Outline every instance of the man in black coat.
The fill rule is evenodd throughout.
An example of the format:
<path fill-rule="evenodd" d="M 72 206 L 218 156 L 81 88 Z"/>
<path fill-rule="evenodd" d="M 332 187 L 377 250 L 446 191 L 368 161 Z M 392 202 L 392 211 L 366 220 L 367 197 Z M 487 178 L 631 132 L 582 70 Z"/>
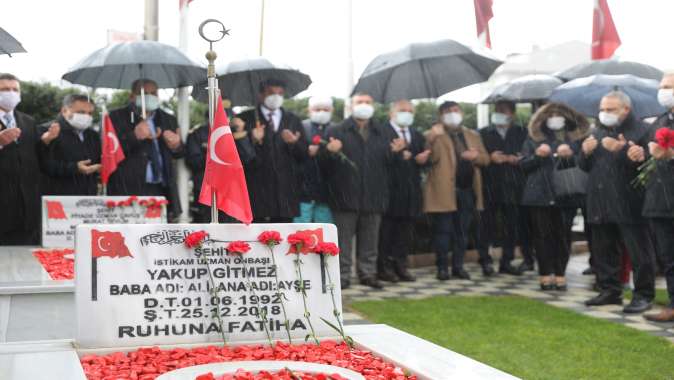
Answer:
<path fill-rule="evenodd" d="M 50 123 L 50 128 L 58 130 L 58 134 L 56 138 L 48 142 L 44 156 L 43 168 L 48 176 L 49 187 L 43 190 L 43 194 L 54 195 L 97 195 L 98 178 L 97 174 L 100 170 L 101 148 L 101 142 L 99 133 L 91 129 L 94 106 L 86 95 L 69 95 L 64 98 L 61 113 L 55 122 Z"/>
<path fill-rule="evenodd" d="M 622 252 L 621 243 L 624 243 L 633 264 L 634 281 L 635 287 L 633 300 L 622 310 L 627 313 L 639 313 L 649 309 L 655 294 L 654 283 L 655 279 L 654 252 L 648 227 L 642 215 L 643 199 L 643 192 L 631 183 L 638 173 L 639 164 L 631 159 L 639 149 L 646 149 L 649 141 L 649 128 L 632 116 L 630 98 L 622 92 L 614 91 L 606 95 L 600 102 L 599 124 L 595 131 L 583 142 L 579 165 L 589 176 L 586 205 L 589 221 L 592 225 L 593 243 L 593 257 L 600 294 L 585 303 L 589 306 L 612 304 L 622 304 L 622 285 L 620 279 L 620 268 Z"/>
<path fill-rule="evenodd" d="M 110 116 L 125 156 L 115 172 L 111 175 L 108 187 L 108 195 L 131 195 L 164 196 L 169 201 L 168 212 L 168 220 L 176 220 L 182 211 L 175 177 L 174 159 L 183 158 L 184 148 L 179 135 L 177 121 L 175 117 L 159 108 L 158 87 L 154 81 L 139 79 L 132 84 L 132 93 L 127 106 L 110 112 Z M 147 117 L 143 119 L 141 112 L 141 86 L 144 86 Z"/>
<path fill-rule="evenodd" d="M 321 155 L 324 168 L 323 172 L 328 183 L 329 202 L 338 230 L 338 238 L 341 251 L 340 258 L 341 284 L 342 288 L 349 288 L 352 268 L 352 238 L 357 235 L 357 246 L 356 251 L 358 276 L 362 284 L 378 289 L 383 288 L 376 275 L 377 249 L 381 216 L 389 206 L 388 173 L 394 154 L 400 154 L 405 146 L 404 140 L 393 136 L 392 131 L 385 129 L 371 120 L 374 113 L 374 100 L 370 95 L 359 93 L 352 97 L 352 115 L 338 126 L 330 128 L 326 135 L 328 143 Z"/>
<path fill-rule="evenodd" d="M 42 143 L 33 119 L 29 116 L 14 109 L 20 101 L 20 84 L 18 78 L 11 74 L 0 74 L 0 209 L 2 213 L 0 219 L 0 245 L 37 245 L 39 238 L 40 216 L 40 195 L 39 182 L 40 178 L 39 153 Z"/>
<path fill-rule="evenodd" d="M 288 223 L 299 214 L 299 203 L 300 185 L 299 181 L 300 165 L 308 156 L 308 145 L 300 119 L 293 113 L 282 108 L 283 98 L 285 91 L 283 81 L 269 80 L 260 84 L 259 93 L 259 103 L 256 108 L 239 114 L 238 117 L 243 120 L 249 140 L 254 148 L 252 157 L 242 157 L 254 220 L 257 223 Z"/>
<path fill-rule="evenodd" d="M 494 243 L 498 221 L 502 221 L 504 233 L 501 243 L 502 251 L 498 272 L 513 275 L 520 275 L 522 270 L 533 270 L 533 259 L 528 237 L 528 223 L 526 210 L 520 204 L 525 178 L 524 172 L 519 165 L 520 153 L 528 133 L 526 129 L 512 123 L 515 112 L 515 104 L 507 101 L 496 102 L 494 116 L 502 115 L 504 116 L 491 118 L 496 122 L 480 131 L 483 143 L 491 157 L 490 165 L 485 168 L 483 193 L 485 201 L 485 209 L 480 213 L 479 226 L 479 238 L 477 244 L 484 276 L 489 276 L 493 274 L 489 252 L 490 245 Z M 511 262 L 514 258 L 515 246 L 520 242 L 524 261 L 519 269 L 512 267 Z"/>
<path fill-rule="evenodd" d="M 390 130 L 390 135 L 394 138 L 402 138 L 406 143 L 401 155 L 396 155 L 390 166 L 388 183 L 390 198 L 388 206 L 382 218 L 380 231 L 378 265 L 378 279 L 385 281 L 415 281 L 414 276 L 407 270 L 407 256 L 412 250 L 416 217 L 420 215 L 422 206 L 421 179 L 421 170 L 427 163 L 431 150 L 425 150 L 425 140 L 422 134 L 412 127 L 414 119 L 414 106 L 408 100 L 401 100 L 390 104 L 390 121 L 383 127 Z"/>

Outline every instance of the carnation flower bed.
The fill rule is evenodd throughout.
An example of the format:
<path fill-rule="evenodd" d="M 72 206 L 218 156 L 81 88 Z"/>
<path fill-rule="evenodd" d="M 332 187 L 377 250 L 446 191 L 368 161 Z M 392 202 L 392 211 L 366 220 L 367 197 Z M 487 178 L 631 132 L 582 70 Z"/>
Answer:
<path fill-rule="evenodd" d="M 215 376 L 211 373 L 198 376 L 195 380 L 294 380 L 298 379 L 305 380 L 345 380 L 343 377 L 337 374 L 308 373 L 285 370 L 274 372 L 262 371 L 255 373 L 249 372 L 242 369 L 233 374 Z"/>
<path fill-rule="evenodd" d="M 50 276 L 52 280 L 70 280 L 74 279 L 74 259 L 64 257 L 67 255 L 72 255 L 75 251 L 72 249 L 40 249 L 33 251 L 33 254 Z"/>
<path fill-rule="evenodd" d="M 166 372 L 181 368 L 204 364 L 233 361 L 270 360 L 299 361 L 331 365 L 349 369 L 362 374 L 368 380 L 416 380 L 416 376 L 407 374 L 400 368 L 366 350 L 350 349 L 348 345 L 327 340 L 318 345 L 312 344 L 289 345 L 283 342 L 277 342 L 274 347 L 258 345 L 231 346 L 207 346 L 188 349 L 178 348 L 163 350 L 157 347 L 140 348 L 130 352 L 115 352 L 105 355 L 87 355 L 80 358 L 86 377 L 91 380 L 135 379 L 140 380 L 151 380 Z M 239 379 L 274 379 L 274 377 L 242 377 Z M 330 379 L 329 375 L 323 379 Z"/>

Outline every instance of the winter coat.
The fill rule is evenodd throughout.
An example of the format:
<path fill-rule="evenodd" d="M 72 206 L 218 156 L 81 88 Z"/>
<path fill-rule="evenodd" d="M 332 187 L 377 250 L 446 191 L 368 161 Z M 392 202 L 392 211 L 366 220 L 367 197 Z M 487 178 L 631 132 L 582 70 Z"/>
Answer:
<path fill-rule="evenodd" d="M 320 164 L 317 156 L 315 157 L 310 157 L 302 163 L 301 167 L 300 176 L 301 187 L 300 200 L 304 202 L 309 202 L 314 201 L 322 203 L 327 203 L 328 193 L 327 184 L 323 177 L 320 168 Z M 323 126 L 314 123 L 307 119 L 302 122 L 308 144 L 311 144 L 314 137 L 319 136 L 322 140 L 326 139 L 327 130 L 335 125 L 333 122 Z"/>
<path fill-rule="evenodd" d="M 644 216 L 650 218 L 674 218 L 674 160 L 657 160 L 656 170 L 652 173 L 646 186 L 643 213 Z M 657 118 L 651 131 L 651 141 L 655 141 L 654 135 L 658 129 L 663 128 L 674 129 L 674 114 L 669 112 Z"/>
<path fill-rule="evenodd" d="M 388 207 L 385 214 L 389 216 L 400 217 L 416 217 L 421 213 L 422 203 L 421 178 L 421 171 L 424 166 L 417 164 L 415 160 L 415 156 L 424 151 L 425 144 L 425 140 L 422 134 L 413 128 L 408 128 L 408 135 L 410 140 L 406 149 L 412 154 L 411 159 L 404 160 L 402 154 L 395 155 L 389 167 L 389 190 L 390 198 Z M 393 138 L 398 138 L 397 132 L 391 124 L 387 123 L 385 127 L 389 129 Z"/>
<path fill-rule="evenodd" d="M 521 198 L 525 180 L 524 172 L 520 166 L 506 163 L 498 164 L 492 162 L 483 170 L 484 182 L 484 193 L 485 203 L 490 204 L 502 203 L 507 204 L 519 204 Z M 517 125 L 513 125 L 507 129 L 505 138 L 501 137 L 496 126 L 490 126 L 479 131 L 484 145 L 489 154 L 499 151 L 507 155 L 519 155 L 527 138 L 527 129 Z"/>

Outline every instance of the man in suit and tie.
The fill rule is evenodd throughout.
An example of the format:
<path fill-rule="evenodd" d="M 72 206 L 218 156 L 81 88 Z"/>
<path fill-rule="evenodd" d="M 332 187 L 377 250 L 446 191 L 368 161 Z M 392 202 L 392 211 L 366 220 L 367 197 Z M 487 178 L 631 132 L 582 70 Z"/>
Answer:
<path fill-rule="evenodd" d="M 285 91 L 285 83 L 278 80 L 266 80 L 260 84 L 258 96 L 259 102 L 255 109 L 245 111 L 237 116 L 244 121 L 247 135 L 254 148 L 252 156 L 242 157 L 254 219 L 255 223 L 289 223 L 300 214 L 299 205 L 301 163 L 308 158 L 308 144 L 300 118 L 282 107 Z"/>
<path fill-rule="evenodd" d="M 20 84 L 18 78 L 13 74 L 0 74 L 0 209 L 2 213 L 0 220 L 0 245 L 38 245 L 40 219 L 39 156 L 42 142 L 33 118 L 15 109 L 21 100 L 20 93 Z"/>

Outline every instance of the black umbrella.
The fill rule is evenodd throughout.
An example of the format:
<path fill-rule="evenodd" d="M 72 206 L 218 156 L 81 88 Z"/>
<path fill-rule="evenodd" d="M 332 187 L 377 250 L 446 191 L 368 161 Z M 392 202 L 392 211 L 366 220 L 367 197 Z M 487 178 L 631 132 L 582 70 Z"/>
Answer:
<path fill-rule="evenodd" d="M 650 65 L 635 62 L 625 61 L 620 61 L 612 59 L 597 60 L 576 65 L 568 69 L 559 72 L 553 75 L 565 81 L 601 74 L 608 75 L 631 75 L 642 78 L 657 80 L 659 81 L 663 75 L 662 71 Z"/>
<path fill-rule="evenodd" d="M 355 87 L 353 92 L 364 92 L 372 95 L 376 101 L 385 103 L 403 99 L 436 98 L 451 91 L 473 84 L 486 81 L 502 61 L 483 55 L 464 45 L 452 40 L 443 40 L 429 43 L 413 43 L 398 50 L 377 56 L 366 68 Z"/>
<path fill-rule="evenodd" d="M 659 84 L 656 80 L 640 78 L 630 75 L 596 75 L 572 80 L 560 86 L 553 91 L 549 99 L 552 102 L 564 103 L 587 116 L 596 117 L 599 111 L 599 104 L 604 95 L 613 90 L 619 90 L 625 93 L 630 97 L 632 104 L 632 112 L 636 118 L 641 119 L 662 114 L 666 110 L 658 103 L 657 96 Z"/>
<path fill-rule="evenodd" d="M 309 76 L 287 65 L 270 62 L 267 58 L 258 57 L 250 59 L 237 60 L 216 68 L 216 74 L 218 78 L 218 85 L 223 97 L 230 100 L 232 105 L 239 106 L 255 105 L 258 101 L 257 96 L 260 83 L 272 79 L 284 82 L 285 86 L 285 96 L 291 97 L 307 89 L 312 82 Z M 192 96 L 199 101 L 208 102 L 207 83 L 203 82 L 192 89 Z"/>
<path fill-rule="evenodd" d="M 19 41 L 18 41 L 10 34 L 2 28 L 0 28 L 0 54 L 6 54 L 11 57 L 11 53 L 16 53 L 27 52 L 23 47 Z"/>
<path fill-rule="evenodd" d="M 535 102 L 545 100 L 548 98 L 554 89 L 563 83 L 560 79 L 550 75 L 535 74 L 533 75 L 527 75 L 510 81 L 496 87 L 492 92 L 482 103 L 492 104 L 502 100 L 522 103 Z"/>

